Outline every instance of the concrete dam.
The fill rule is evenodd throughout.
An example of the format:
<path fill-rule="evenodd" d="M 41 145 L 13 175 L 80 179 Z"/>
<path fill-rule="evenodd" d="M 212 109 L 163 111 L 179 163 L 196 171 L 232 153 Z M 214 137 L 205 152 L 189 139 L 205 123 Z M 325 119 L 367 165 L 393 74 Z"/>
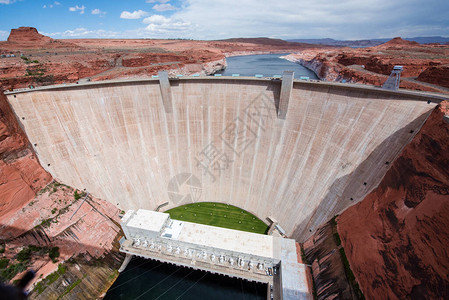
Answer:
<path fill-rule="evenodd" d="M 419 130 L 430 113 L 443 98 L 439 96 L 409 91 L 388 91 L 368 86 L 294 80 L 289 88 L 288 106 L 281 100 L 285 96 L 280 80 L 262 78 L 184 77 L 171 79 L 167 82 L 157 79 L 110 81 L 54 86 L 6 93 L 9 102 L 36 152 L 43 167 L 61 182 L 87 191 L 116 205 L 123 210 L 143 208 L 153 210 L 165 203 L 163 210 L 189 203 L 202 201 L 228 203 L 246 210 L 266 221 L 268 217 L 277 220 L 288 236 L 303 242 L 318 226 L 346 208 L 362 200 L 380 181 L 397 155 Z"/>

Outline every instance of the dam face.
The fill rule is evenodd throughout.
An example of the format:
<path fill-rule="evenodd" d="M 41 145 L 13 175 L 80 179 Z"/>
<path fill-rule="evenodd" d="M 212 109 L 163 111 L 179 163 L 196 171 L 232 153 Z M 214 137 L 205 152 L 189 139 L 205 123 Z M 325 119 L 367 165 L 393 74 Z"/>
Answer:
<path fill-rule="evenodd" d="M 378 89 L 337 84 L 294 82 L 285 119 L 277 118 L 277 109 L 281 86 L 279 81 L 256 79 L 192 78 L 171 81 L 171 112 L 164 107 L 158 80 L 109 82 L 37 89 L 29 92 L 8 93 L 7 97 L 44 167 L 59 181 L 87 191 L 116 205 L 124 210 L 143 208 L 153 210 L 161 204 L 168 202 L 164 209 L 196 201 L 219 202 L 235 205 L 255 214 L 264 221 L 269 216 L 277 220 L 289 236 L 302 241 L 321 224 L 347 207 L 358 202 L 380 182 L 390 164 L 420 128 L 438 101 L 427 95 L 408 92 L 389 92 Z"/>

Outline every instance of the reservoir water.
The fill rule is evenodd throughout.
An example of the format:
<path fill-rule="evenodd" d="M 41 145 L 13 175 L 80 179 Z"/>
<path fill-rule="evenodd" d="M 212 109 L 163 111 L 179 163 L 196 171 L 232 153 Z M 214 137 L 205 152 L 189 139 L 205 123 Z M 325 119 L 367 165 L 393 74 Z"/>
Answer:
<path fill-rule="evenodd" d="M 205 299 L 222 300 L 238 300 L 242 299 L 251 300 L 259 300 L 266 299 L 267 293 L 267 285 L 209 273 L 146 259 L 138 258 L 133 258 L 125 270 L 119 276 L 107 293 L 104 299 L 109 300 L 121 299 L 125 300 L 150 299 L 168 299 L 172 300 L 176 299 L 191 300 Z"/>
<path fill-rule="evenodd" d="M 311 79 L 319 79 L 314 72 L 296 63 L 280 58 L 280 57 L 289 54 L 285 53 L 283 54 L 265 54 L 259 55 L 237 56 L 226 58 L 227 64 L 227 68 L 216 73 L 225 76 L 230 76 L 233 74 L 240 74 L 240 76 L 253 76 L 257 74 L 263 75 L 267 77 L 270 77 L 274 75 L 282 75 L 284 70 L 290 70 L 295 72 L 294 76 L 297 78 L 304 76 L 308 77 Z"/>

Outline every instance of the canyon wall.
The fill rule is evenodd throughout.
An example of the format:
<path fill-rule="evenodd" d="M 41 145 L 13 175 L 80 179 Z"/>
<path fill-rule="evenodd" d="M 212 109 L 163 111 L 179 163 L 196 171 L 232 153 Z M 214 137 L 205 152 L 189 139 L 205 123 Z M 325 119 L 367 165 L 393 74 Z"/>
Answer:
<path fill-rule="evenodd" d="M 409 93 L 394 93 L 382 90 L 336 84 L 294 82 L 286 120 L 277 119 L 276 109 L 280 92 L 280 82 L 261 79 L 226 79 L 212 77 L 171 80 L 172 112 L 166 114 L 158 80 L 149 80 L 95 83 L 41 89 L 22 93 L 10 93 L 8 97 L 44 167 L 58 180 L 81 190 L 85 188 L 95 196 L 106 200 L 123 210 L 140 208 L 153 209 L 168 201 L 167 209 L 186 203 L 198 201 L 214 201 L 232 204 L 250 211 L 265 220 L 269 215 L 277 219 L 290 236 L 302 240 L 335 214 L 361 200 L 378 185 L 388 168 L 387 162 L 391 162 L 416 133 L 436 104 L 431 96 Z M 193 174 L 201 184 L 200 191 L 189 196 L 189 189 L 183 186 L 169 186 L 170 179 L 181 173 Z"/>
<path fill-rule="evenodd" d="M 10 214 L 21 207 L 35 196 L 38 191 L 51 181 L 51 175 L 42 168 L 24 132 L 20 127 L 12 110 L 4 94 L 0 91 L 0 193 L 1 197 L 0 202 L 0 215 L 2 220 L 7 219 Z"/>
<path fill-rule="evenodd" d="M 352 269 L 367 299 L 445 299 L 449 298 L 449 179 L 449 123 L 442 117 L 449 112 L 449 102 L 443 102 L 430 116 L 420 131 L 394 162 L 377 188 L 370 193 L 363 201 L 349 208 L 337 219 L 339 233 Z"/>

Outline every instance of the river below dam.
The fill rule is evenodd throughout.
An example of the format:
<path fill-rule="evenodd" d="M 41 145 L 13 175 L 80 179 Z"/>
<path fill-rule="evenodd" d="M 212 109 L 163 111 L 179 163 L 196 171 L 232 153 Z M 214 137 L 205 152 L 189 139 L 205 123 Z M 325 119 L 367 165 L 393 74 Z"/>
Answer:
<path fill-rule="evenodd" d="M 266 77 L 270 77 L 274 75 L 281 75 L 287 70 L 294 71 L 294 77 L 299 79 L 302 75 L 311 79 L 319 79 L 312 70 L 306 68 L 299 64 L 287 60 L 279 57 L 289 54 L 287 53 L 281 54 L 265 54 L 257 55 L 235 56 L 226 58 L 227 64 L 227 69 L 216 72 L 225 76 L 232 76 L 232 74 L 238 74 L 241 76 L 253 76 L 257 74 L 262 75 Z"/>
<path fill-rule="evenodd" d="M 147 259 L 139 258 L 133 258 L 125 270 L 120 275 L 108 291 L 104 299 L 109 300 L 121 299 L 121 300 L 154 299 L 168 299 L 172 300 L 176 299 L 193 300 L 203 299 L 224 300 L 259 300 L 266 299 L 267 295 L 267 285 L 210 273 Z"/>

